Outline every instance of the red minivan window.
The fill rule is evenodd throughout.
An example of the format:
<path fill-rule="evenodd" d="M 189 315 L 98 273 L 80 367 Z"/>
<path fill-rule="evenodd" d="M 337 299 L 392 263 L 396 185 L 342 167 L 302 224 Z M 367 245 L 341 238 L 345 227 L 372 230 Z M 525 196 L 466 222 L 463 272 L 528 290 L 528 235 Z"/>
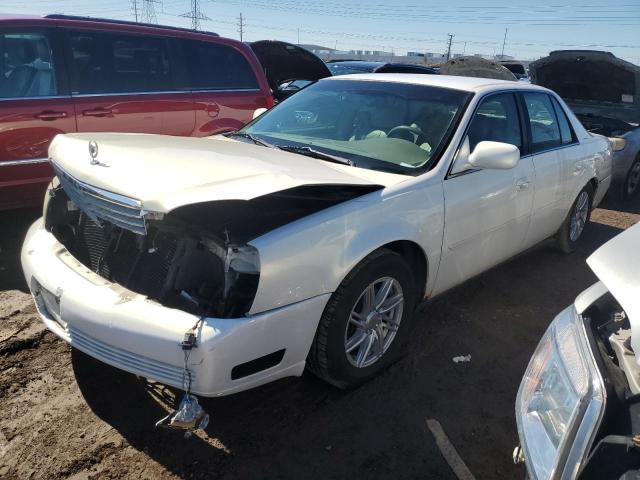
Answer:
<path fill-rule="evenodd" d="M 109 132 L 150 133 L 185 136 L 206 136 L 240 128 L 251 120 L 255 109 L 272 106 L 268 84 L 256 57 L 247 45 L 211 34 L 113 21 L 57 16 L 53 18 L 33 18 L 30 27 L 21 19 L 6 19 L 0 23 L 0 210 L 39 204 L 52 174 L 47 158 L 49 144 L 56 134 L 73 132 Z"/>
<path fill-rule="evenodd" d="M 47 160 L 48 145 L 56 134 L 76 131 L 73 102 L 60 84 L 60 67 L 62 62 L 54 55 L 52 30 L 35 28 L 0 28 L 0 210 L 36 204 L 42 201 L 45 188 L 51 177 L 52 171 Z"/>
<path fill-rule="evenodd" d="M 188 41 L 185 45 L 185 50 L 191 88 L 195 90 L 258 90 L 259 86 L 256 76 L 247 60 L 240 52 L 229 46 L 208 42 Z"/>
<path fill-rule="evenodd" d="M 184 40 L 181 45 L 187 63 L 188 83 L 194 97 L 196 116 L 196 128 L 195 135 L 202 136 L 238 129 L 251 120 L 255 109 L 272 106 L 273 101 L 260 90 L 260 85 L 255 72 L 244 53 L 234 46 L 215 41 L 206 41 Z"/>
<path fill-rule="evenodd" d="M 174 89 L 167 43 L 167 39 L 130 35 L 95 32 L 74 32 L 70 35 L 71 59 L 72 95 L 153 92 L 169 91 Z"/>

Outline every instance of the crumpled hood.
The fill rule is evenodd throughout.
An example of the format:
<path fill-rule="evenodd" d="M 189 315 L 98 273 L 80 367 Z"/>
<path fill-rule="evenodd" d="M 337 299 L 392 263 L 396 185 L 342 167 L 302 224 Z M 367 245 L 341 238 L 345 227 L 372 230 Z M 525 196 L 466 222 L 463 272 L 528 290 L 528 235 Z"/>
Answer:
<path fill-rule="evenodd" d="M 631 343 L 636 356 L 636 362 L 640 363 L 640 222 L 618 235 L 603 245 L 588 258 L 587 262 L 598 277 L 620 304 L 629 318 L 632 332 Z"/>
<path fill-rule="evenodd" d="M 265 71 L 268 82 L 272 90 L 276 92 L 282 82 L 293 79 L 314 81 L 331 76 L 331 71 L 321 59 L 311 52 L 299 46 L 280 41 L 270 40 L 263 40 L 250 43 L 252 49 L 258 58 Z"/>
<path fill-rule="evenodd" d="M 409 177 L 336 164 L 270 148 L 250 144 L 221 137 L 193 138 L 156 135 L 109 133 L 83 133 L 56 136 L 50 147 L 49 156 L 55 164 L 79 180 L 102 189 L 139 200 L 146 211 L 168 212 L 182 205 L 218 200 L 248 200 L 272 193 L 304 185 L 373 185 L 388 186 L 405 180 Z M 90 140 L 98 144 L 97 164 L 92 164 L 89 149 Z"/>
<path fill-rule="evenodd" d="M 530 64 L 531 83 L 551 89 L 561 96 L 576 114 L 593 114 L 617 119 L 632 123 L 640 123 L 640 67 L 616 57 L 611 52 L 583 50 L 552 51 L 551 54 Z"/>

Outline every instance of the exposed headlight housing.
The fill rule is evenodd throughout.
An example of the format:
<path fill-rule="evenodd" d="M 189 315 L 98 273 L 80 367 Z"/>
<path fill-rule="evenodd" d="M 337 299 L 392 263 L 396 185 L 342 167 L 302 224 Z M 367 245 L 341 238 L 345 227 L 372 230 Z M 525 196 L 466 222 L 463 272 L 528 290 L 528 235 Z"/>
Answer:
<path fill-rule="evenodd" d="M 607 137 L 611 144 L 612 148 L 614 152 L 623 150 L 626 146 L 626 141 L 624 138 L 618 137 Z"/>
<path fill-rule="evenodd" d="M 541 340 L 531 359 L 519 389 L 516 402 L 516 415 L 518 431 L 529 473 L 533 479 L 573 479 L 581 467 L 603 414 L 606 394 L 603 381 L 594 359 L 586 335 L 583 321 L 573 306 L 561 313 L 552 323 Z"/>

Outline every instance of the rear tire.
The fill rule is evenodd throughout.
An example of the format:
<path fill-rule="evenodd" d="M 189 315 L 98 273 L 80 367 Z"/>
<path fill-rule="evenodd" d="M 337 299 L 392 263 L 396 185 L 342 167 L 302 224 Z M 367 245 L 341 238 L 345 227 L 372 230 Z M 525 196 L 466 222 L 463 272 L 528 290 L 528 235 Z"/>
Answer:
<path fill-rule="evenodd" d="M 582 236 L 590 218 L 593 201 L 594 192 L 593 187 L 589 184 L 582 189 L 573 203 L 569 213 L 566 218 L 556 236 L 557 245 L 560 250 L 566 253 L 570 253 L 574 251 L 578 242 Z"/>
<path fill-rule="evenodd" d="M 637 197 L 640 191 L 640 155 L 635 160 L 630 169 L 625 180 L 622 191 L 622 196 L 624 200 L 630 200 Z"/>
<path fill-rule="evenodd" d="M 410 268 L 400 255 L 387 249 L 380 249 L 367 256 L 350 272 L 330 298 L 322 315 L 309 355 L 307 364 L 310 371 L 319 377 L 337 387 L 343 389 L 355 387 L 382 371 L 397 359 L 402 352 L 415 308 L 416 290 L 413 275 Z"/>

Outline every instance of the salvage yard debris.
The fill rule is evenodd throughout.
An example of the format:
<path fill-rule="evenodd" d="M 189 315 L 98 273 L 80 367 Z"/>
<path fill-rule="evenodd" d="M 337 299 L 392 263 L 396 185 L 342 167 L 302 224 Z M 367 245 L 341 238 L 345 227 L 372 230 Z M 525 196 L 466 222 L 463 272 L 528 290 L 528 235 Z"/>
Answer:
<path fill-rule="evenodd" d="M 471 360 L 471 356 L 469 353 L 468 355 L 460 356 L 453 357 L 452 361 L 455 363 L 463 363 L 470 362 Z"/>

